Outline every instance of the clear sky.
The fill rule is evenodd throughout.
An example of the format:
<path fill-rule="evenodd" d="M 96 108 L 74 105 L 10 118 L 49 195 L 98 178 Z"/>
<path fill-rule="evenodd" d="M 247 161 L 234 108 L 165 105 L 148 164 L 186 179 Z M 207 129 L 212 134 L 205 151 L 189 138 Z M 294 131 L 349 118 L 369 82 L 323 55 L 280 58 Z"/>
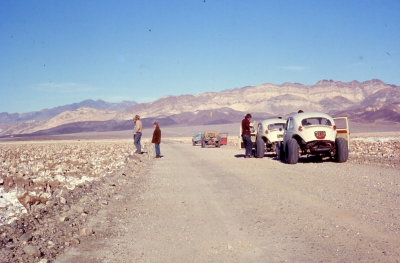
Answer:
<path fill-rule="evenodd" d="M 346 81 L 378 78 L 390 84 L 400 85 L 400 0 L 270 0 L 250 1 L 242 0 L 118 0 L 113 1 L 89 0 L 0 0 L 0 112 L 23 112 L 42 109 L 80 101 L 86 99 L 103 99 L 109 101 L 134 100 L 140 102 L 151 101 L 166 95 L 194 94 L 209 91 L 215 91 L 264 83 L 300 82 L 306 84 L 312 84 L 322 79 Z"/>

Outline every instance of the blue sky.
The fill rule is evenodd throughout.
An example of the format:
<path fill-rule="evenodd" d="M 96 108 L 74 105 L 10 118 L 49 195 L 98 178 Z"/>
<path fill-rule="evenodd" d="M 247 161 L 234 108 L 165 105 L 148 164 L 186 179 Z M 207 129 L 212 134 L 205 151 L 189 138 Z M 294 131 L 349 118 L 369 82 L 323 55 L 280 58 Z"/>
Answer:
<path fill-rule="evenodd" d="M 306 84 L 312 84 L 322 79 L 346 81 L 378 78 L 390 84 L 400 85 L 400 0 L 363 1 L 340 0 L 330 1 L 316 0 L 312 1 L 280 0 L 269 1 L 197 0 L 134 0 L 128 1 L 74 0 L 65 1 L 57 0 L 1 0 L 0 8 L 0 112 L 26 112 L 80 101 L 86 99 L 103 99 L 109 101 L 134 100 L 140 102 L 151 101 L 166 95 L 194 94 L 209 91 L 218 91 L 233 88 L 264 83 L 300 82 Z"/>

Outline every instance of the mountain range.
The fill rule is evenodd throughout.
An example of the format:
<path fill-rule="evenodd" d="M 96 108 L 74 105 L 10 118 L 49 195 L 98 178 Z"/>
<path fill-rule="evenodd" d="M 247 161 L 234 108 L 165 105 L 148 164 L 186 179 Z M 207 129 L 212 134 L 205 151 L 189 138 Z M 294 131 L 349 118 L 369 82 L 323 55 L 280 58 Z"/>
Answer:
<path fill-rule="evenodd" d="M 78 103 L 69 104 L 48 109 L 45 109 L 38 111 L 23 113 L 14 113 L 0 112 L 0 123 L 11 123 L 31 121 L 36 121 L 47 120 L 57 115 L 66 111 L 71 111 L 86 107 L 101 110 L 112 110 L 117 111 L 126 109 L 133 106 L 138 103 L 130 101 L 125 101 L 118 103 L 114 103 L 106 102 L 102 100 L 93 100 L 89 99 Z"/>
<path fill-rule="evenodd" d="M 321 111 L 337 116 L 348 116 L 352 121 L 361 122 L 400 122 L 400 86 L 387 84 L 377 79 L 361 82 L 357 81 L 347 82 L 328 80 L 322 80 L 313 85 L 304 85 L 299 83 L 265 84 L 232 89 L 219 92 L 209 92 L 192 95 L 168 96 L 149 103 L 138 103 L 127 101 L 119 103 L 111 103 L 100 100 L 86 100 L 81 102 L 44 110 L 18 114 L 0 113 L 0 136 L 27 134 L 58 134 L 85 131 L 104 131 L 132 129 L 132 117 L 136 114 L 141 115 L 146 126 L 150 126 L 155 118 L 164 125 L 195 125 L 239 122 L 245 113 L 251 112 L 256 119 L 261 119 L 273 116 L 286 116 L 300 109 L 307 111 Z"/>

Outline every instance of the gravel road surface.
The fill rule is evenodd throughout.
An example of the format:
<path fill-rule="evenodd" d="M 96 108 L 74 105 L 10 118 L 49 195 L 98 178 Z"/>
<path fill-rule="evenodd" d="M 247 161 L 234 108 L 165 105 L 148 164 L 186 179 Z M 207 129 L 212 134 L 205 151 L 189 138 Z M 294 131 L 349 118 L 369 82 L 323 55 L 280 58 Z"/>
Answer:
<path fill-rule="evenodd" d="M 57 258 L 56 262 L 291 262 L 400 262 L 400 175 L 397 169 L 350 163 L 339 164 L 332 162 L 319 163 L 308 160 L 295 165 L 285 165 L 270 157 L 261 159 L 243 159 L 240 150 L 232 148 L 201 148 L 179 143 L 167 142 L 162 144 L 163 158 L 154 160 L 150 167 L 139 176 L 135 176 L 123 187 L 118 197 L 111 200 L 89 224 L 95 231 L 95 235 L 83 240 L 80 244 L 68 250 Z"/>

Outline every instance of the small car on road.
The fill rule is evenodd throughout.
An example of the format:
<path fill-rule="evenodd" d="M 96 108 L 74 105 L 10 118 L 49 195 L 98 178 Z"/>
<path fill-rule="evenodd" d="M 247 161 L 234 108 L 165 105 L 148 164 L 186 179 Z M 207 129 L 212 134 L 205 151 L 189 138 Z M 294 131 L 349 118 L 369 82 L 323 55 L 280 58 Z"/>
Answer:
<path fill-rule="evenodd" d="M 204 133 L 200 131 L 196 133 L 195 133 L 193 137 L 192 138 L 192 145 L 195 146 L 198 144 L 201 144 L 201 139 L 203 134 Z"/>
<path fill-rule="evenodd" d="M 204 148 L 209 145 L 214 146 L 219 148 L 221 145 L 221 139 L 218 132 L 216 131 L 206 131 L 202 134 L 201 143 L 201 147 Z"/>
<path fill-rule="evenodd" d="M 305 156 L 314 155 L 322 157 L 327 157 L 334 158 L 338 163 L 346 162 L 348 158 L 348 140 L 346 140 L 345 136 L 338 136 L 338 133 L 334 118 L 326 114 L 317 112 L 311 112 L 309 113 L 299 113 L 289 116 L 286 122 L 283 140 L 278 149 L 277 152 L 278 157 L 283 161 L 289 164 L 296 164 L 298 161 L 300 156 Z M 342 128 L 340 135 L 349 134 L 347 117 L 346 119 L 347 127 Z"/>
<path fill-rule="evenodd" d="M 279 118 L 271 118 L 258 122 L 256 133 L 255 153 L 255 157 L 259 158 L 263 158 L 266 152 L 276 152 L 276 148 L 280 145 L 278 144 L 283 141 L 283 137 L 286 121 L 285 119 Z"/>

